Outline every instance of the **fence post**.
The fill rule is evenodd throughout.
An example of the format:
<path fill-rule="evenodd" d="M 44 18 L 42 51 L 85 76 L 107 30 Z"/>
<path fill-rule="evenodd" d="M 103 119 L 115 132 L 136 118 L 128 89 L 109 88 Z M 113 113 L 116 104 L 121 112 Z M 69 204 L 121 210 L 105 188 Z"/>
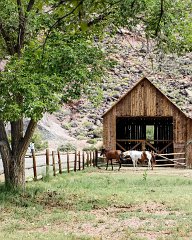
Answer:
<path fill-rule="evenodd" d="M 89 167 L 89 154 L 90 153 L 86 152 L 87 157 L 86 160 L 87 167 Z"/>
<path fill-rule="evenodd" d="M 76 168 L 77 160 L 77 152 L 75 150 L 75 154 L 74 165 L 74 172 L 76 172 Z"/>
<path fill-rule="evenodd" d="M 56 176 L 56 172 L 55 161 L 55 153 L 56 152 L 52 151 L 52 155 L 53 169 L 53 176 Z"/>
<path fill-rule="evenodd" d="M 90 166 L 92 166 L 92 151 L 90 151 L 89 155 L 90 153 Z"/>
<path fill-rule="evenodd" d="M 79 164 L 79 172 L 81 169 L 81 161 L 80 150 L 78 153 L 78 158 L 79 162 L 78 160 Z"/>
<path fill-rule="evenodd" d="M 96 148 L 95 153 L 95 165 L 97 168 L 98 164 L 98 150 Z"/>
<path fill-rule="evenodd" d="M 69 153 L 67 151 L 67 171 L 69 174 L 70 170 L 69 157 Z"/>
<path fill-rule="evenodd" d="M 32 150 L 33 166 L 34 178 L 35 182 L 37 179 L 37 172 L 36 163 L 36 159 L 34 150 Z"/>
<path fill-rule="evenodd" d="M 59 173 L 62 174 L 62 169 L 61 160 L 60 151 L 58 151 L 58 161 L 59 169 Z"/>
<path fill-rule="evenodd" d="M 46 176 L 50 175 L 49 174 L 49 149 L 46 149 Z"/>
<path fill-rule="evenodd" d="M 93 158 L 92 161 L 93 163 L 93 167 L 95 167 L 95 151 L 93 151 L 92 154 Z"/>
<path fill-rule="evenodd" d="M 84 171 L 85 165 L 85 159 L 84 150 L 82 153 L 82 167 Z"/>

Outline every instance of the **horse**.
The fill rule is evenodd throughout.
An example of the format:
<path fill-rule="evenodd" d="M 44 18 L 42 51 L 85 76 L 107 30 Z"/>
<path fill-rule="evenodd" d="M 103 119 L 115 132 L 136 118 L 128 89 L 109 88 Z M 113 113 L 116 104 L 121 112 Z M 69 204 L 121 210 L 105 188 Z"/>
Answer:
<path fill-rule="evenodd" d="M 116 160 L 119 164 L 119 169 L 117 170 L 120 170 L 121 166 L 121 161 L 123 160 L 122 155 L 122 151 L 120 150 L 108 150 L 103 148 L 102 150 L 101 148 L 101 152 L 100 156 L 105 155 L 107 162 L 106 171 L 108 167 L 108 163 L 110 159 L 111 161 L 112 171 L 113 169 L 113 165 L 112 160 L 115 159 L 116 159 Z"/>
<path fill-rule="evenodd" d="M 135 169 L 136 169 L 138 161 L 142 163 L 143 164 L 146 160 L 148 164 L 148 169 L 150 169 L 150 167 L 153 171 L 153 167 L 156 162 L 155 157 L 155 155 L 153 151 L 152 152 L 146 151 L 139 151 L 135 150 L 131 150 L 129 151 L 123 152 L 122 154 L 124 158 L 126 157 L 130 157 L 133 163 L 134 170 Z"/>

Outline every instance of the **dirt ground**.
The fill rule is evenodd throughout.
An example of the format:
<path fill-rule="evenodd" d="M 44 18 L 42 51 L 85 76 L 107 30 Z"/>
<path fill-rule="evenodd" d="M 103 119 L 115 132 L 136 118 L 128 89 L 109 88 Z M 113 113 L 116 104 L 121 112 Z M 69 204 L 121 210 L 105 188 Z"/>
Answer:
<path fill-rule="evenodd" d="M 187 214 L 180 211 L 170 211 L 163 203 L 159 203 L 154 201 L 149 201 L 139 205 L 115 206 L 99 209 L 92 209 L 89 213 L 81 211 L 79 212 L 70 211 L 74 219 L 78 219 L 78 214 L 84 215 L 89 214 L 94 220 L 89 220 L 82 222 L 72 220 L 70 223 L 61 221 L 53 226 L 46 226 L 34 231 L 44 232 L 59 229 L 64 229 L 65 234 L 74 234 L 78 236 L 87 236 L 95 240 L 103 240 L 107 239 L 114 240 L 123 240 L 127 239 L 134 240 L 157 240 L 172 239 L 172 233 L 169 227 L 177 229 L 177 221 L 174 219 L 185 217 Z M 192 169 L 164 168 L 156 168 L 152 171 L 148 171 L 147 175 L 157 175 L 182 176 L 188 178 L 192 178 Z M 113 173 L 121 174 L 128 172 L 141 175 L 143 172 L 144 168 L 139 168 L 136 171 L 131 168 L 123 167 L 120 171 L 114 170 Z M 188 235 L 178 239 L 192 239 L 192 233 L 188 232 Z M 106 171 L 101 169 L 97 172 L 102 173 L 111 172 L 110 170 Z M 169 219 L 169 216 L 174 216 L 173 219 Z M 158 216 L 155 218 L 152 216 Z M 187 237 L 191 235 L 191 238 Z M 137 213 L 142 213 L 141 215 Z"/>
<path fill-rule="evenodd" d="M 146 170 L 148 175 L 154 175 L 171 176 L 181 176 L 185 177 L 192 178 L 192 169 L 181 168 L 177 168 L 171 167 L 173 168 L 167 167 L 154 167 L 154 170 L 148 170 L 147 171 L 147 167 L 139 167 L 135 170 L 134 171 L 133 167 L 122 167 L 119 172 L 117 166 L 115 169 L 114 167 L 114 172 L 121 173 L 129 172 L 132 173 L 140 175 Z M 110 165 L 107 171 L 111 172 L 110 171 L 111 169 Z M 104 170 L 105 174 L 106 172 L 103 167 L 101 171 L 102 173 Z"/>
<path fill-rule="evenodd" d="M 123 206 L 122 207 L 116 206 L 111 207 L 104 209 L 95 209 L 89 213 L 94 215 L 96 219 L 92 222 L 87 223 L 77 223 L 74 225 L 65 225 L 65 223 L 62 223 L 57 227 L 67 229 L 66 233 L 71 233 L 78 232 L 79 235 L 84 235 L 89 236 L 94 238 L 92 239 L 99 239 L 103 240 L 107 239 L 116 240 L 134 239 L 143 240 L 172 239 L 171 230 L 170 232 L 168 227 L 177 228 L 177 221 L 170 219 L 162 219 L 167 216 L 173 215 L 177 218 L 183 218 L 185 214 L 179 211 L 170 211 L 163 203 L 151 202 L 145 202 L 138 206 L 133 205 Z M 170 168 L 156 168 L 152 171 L 148 171 L 147 174 L 150 175 L 157 175 L 182 176 L 188 178 L 192 178 L 192 169 Z M 139 175 L 143 172 L 144 168 L 138 168 L 138 170 L 134 172 L 133 168 L 122 168 L 120 172 L 131 172 Z M 154 230 L 163 223 L 163 229 L 159 231 Z M 140 217 L 137 213 L 141 212 L 144 216 L 145 214 L 149 217 Z M 128 214 L 129 218 L 120 218 L 120 215 L 125 215 Z M 192 231 L 190 234 L 191 238 L 184 237 L 181 239 L 192 239 L 192 235 Z M 159 216 L 155 220 L 152 215 Z M 115 172 L 119 174 L 119 170 Z M 101 174 L 103 171 L 101 169 Z M 132 214 L 134 216 L 129 216 Z"/>

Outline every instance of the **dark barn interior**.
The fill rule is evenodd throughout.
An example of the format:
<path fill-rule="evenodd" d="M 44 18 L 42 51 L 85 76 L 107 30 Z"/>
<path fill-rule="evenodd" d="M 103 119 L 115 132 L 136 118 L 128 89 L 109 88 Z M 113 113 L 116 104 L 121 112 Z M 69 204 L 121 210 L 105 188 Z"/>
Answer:
<path fill-rule="evenodd" d="M 159 153 L 173 153 L 173 117 L 118 117 L 116 120 L 116 141 L 117 145 L 116 148 L 120 150 L 124 149 L 125 150 L 146 150 L 150 151 L 152 150 Z"/>

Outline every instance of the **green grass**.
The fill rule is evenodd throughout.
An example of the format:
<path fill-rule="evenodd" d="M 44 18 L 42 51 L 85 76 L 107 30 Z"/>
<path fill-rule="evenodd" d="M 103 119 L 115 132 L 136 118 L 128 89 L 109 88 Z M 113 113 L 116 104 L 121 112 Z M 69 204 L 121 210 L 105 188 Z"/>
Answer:
<path fill-rule="evenodd" d="M 192 179 L 180 176 L 174 176 L 163 174 L 154 175 L 145 171 L 138 173 L 131 171 L 102 171 L 91 168 L 81 172 L 60 175 L 47 181 L 40 181 L 27 183 L 26 192 L 14 191 L 7 191 L 2 184 L 0 187 L 0 238 L 8 240 L 17 239 L 24 239 L 28 240 L 37 239 L 89 239 L 105 239 L 106 235 L 101 238 L 101 232 L 97 231 L 104 225 L 104 234 L 112 234 L 113 230 L 117 235 L 119 223 L 121 228 L 119 237 L 114 237 L 114 239 L 150 239 L 150 234 L 155 235 L 157 240 L 170 239 L 192 239 L 192 233 L 191 229 L 192 221 Z M 92 234 L 87 230 L 92 228 Z M 136 226 L 130 225 L 135 221 Z"/>

